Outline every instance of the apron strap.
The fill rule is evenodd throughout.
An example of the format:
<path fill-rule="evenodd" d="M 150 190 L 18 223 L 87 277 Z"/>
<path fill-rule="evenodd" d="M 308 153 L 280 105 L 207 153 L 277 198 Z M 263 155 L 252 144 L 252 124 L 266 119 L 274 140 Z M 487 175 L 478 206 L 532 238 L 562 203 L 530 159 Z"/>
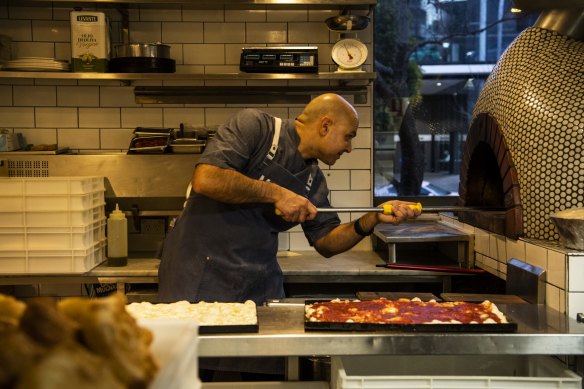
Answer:
<path fill-rule="evenodd" d="M 186 207 L 187 202 L 190 196 L 192 189 L 192 181 L 189 181 L 189 183 L 186 192 L 185 200 L 183 204 L 183 208 Z"/>
<path fill-rule="evenodd" d="M 279 138 L 281 127 L 282 122 L 281 118 L 274 117 L 275 121 L 274 133 L 271 146 L 266 156 L 270 161 L 274 158 L 278 148 Z M 186 202 L 188 199 L 192 190 L 192 182 L 189 182 L 186 192 L 185 201 L 183 205 L 183 209 L 186 205 Z M 312 182 L 311 178 L 308 187 L 309 188 Z M 259 178 L 263 180 L 263 176 Z"/>
<path fill-rule="evenodd" d="M 275 122 L 274 125 L 274 132 L 271 146 L 268 152 L 264 161 L 264 164 L 269 164 L 269 162 L 273 160 L 276 154 L 278 148 L 279 138 L 281 130 L 282 121 L 281 118 L 274 117 Z M 306 194 L 309 195 L 313 182 L 313 178 L 314 168 L 312 168 L 308 175 L 305 185 Z M 269 182 L 271 180 L 266 178 L 263 174 L 259 178 L 259 180 L 264 180 Z"/>
<path fill-rule="evenodd" d="M 273 160 L 276 154 L 276 152 L 278 148 L 279 138 L 281 127 L 282 121 L 279 117 L 275 117 L 275 122 L 274 133 L 271 146 L 266 157 L 270 160 Z"/>

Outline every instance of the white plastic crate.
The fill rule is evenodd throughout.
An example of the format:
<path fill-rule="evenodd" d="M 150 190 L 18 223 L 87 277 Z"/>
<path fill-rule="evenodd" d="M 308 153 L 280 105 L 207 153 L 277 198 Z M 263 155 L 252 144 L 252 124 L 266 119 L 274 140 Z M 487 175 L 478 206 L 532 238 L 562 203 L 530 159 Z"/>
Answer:
<path fill-rule="evenodd" d="M 104 181 L 104 177 L 100 176 L 80 176 L 78 177 L 30 177 L 20 178 L 16 177 L 4 178 L 0 178 L 0 193 L 4 196 L 33 195 L 77 195 L 103 191 L 105 190 Z"/>
<path fill-rule="evenodd" d="M 27 267 L 26 252 L 21 250 L 17 251 L 6 251 L 0 252 L 0 274 L 23 274 L 27 273 Z"/>
<path fill-rule="evenodd" d="M 106 223 L 105 219 L 102 219 L 85 226 L 49 227 L 0 227 L 0 251 L 13 250 L 45 250 L 74 249 L 87 249 L 92 247 L 96 243 L 105 239 L 105 227 Z"/>
<path fill-rule="evenodd" d="M 495 389 L 529 388 L 582 389 L 582 378 L 568 369 L 554 358 L 542 356 L 486 355 L 442 356 L 400 356 L 366 356 L 332 357 L 331 366 L 331 389 L 415 388 L 422 389 L 484 388 Z"/>
<path fill-rule="evenodd" d="M 55 227 L 78 226 L 84 227 L 105 218 L 105 203 L 85 210 L 57 211 L 44 211 L 12 212 L 0 212 L 0 227 Z"/>
<path fill-rule="evenodd" d="M 0 196 L 0 212 L 14 212 L 18 211 L 22 212 L 51 211 L 66 211 L 75 210 L 73 211 L 86 210 L 101 205 L 105 205 L 104 192 L 101 192 L 96 192 L 80 195 L 49 195 L 27 196 Z"/>
<path fill-rule="evenodd" d="M 201 383 L 199 379 L 198 358 L 198 325 L 196 321 L 191 319 L 140 319 L 138 323 L 152 331 L 153 335 L 153 342 L 150 349 L 161 367 L 148 389 L 165 389 L 169 388 L 180 389 L 197 389 L 201 387 Z"/>
<path fill-rule="evenodd" d="M 0 227 L 50 227 L 73 226 L 87 226 L 105 217 L 104 177 L 92 176 L 84 177 L 56 177 L 34 178 L 0 178 Z"/>
<path fill-rule="evenodd" d="M 53 250 L 48 249 L 40 250 L 22 250 L 0 251 L 0 274 L 66 274 L 73 273 L 77 274 L 84 273 L 92 269 L 101 263 L 106 259 L 105 249 L 106 245 L 105 240 L 95 243 L 92 247 L 85 249 Z"/>

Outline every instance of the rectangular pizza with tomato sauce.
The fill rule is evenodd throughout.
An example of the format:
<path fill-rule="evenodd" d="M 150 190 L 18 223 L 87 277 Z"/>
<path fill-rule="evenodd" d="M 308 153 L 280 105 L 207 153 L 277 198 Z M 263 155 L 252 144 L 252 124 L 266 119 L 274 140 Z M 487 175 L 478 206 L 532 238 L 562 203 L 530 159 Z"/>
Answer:
<path fill-rule="evenodd" d="M 430 301 L 424 302 L 417 298 L 409 299 L 402 298 L 394 300 L 381 298 L 367 301 L 334 299 L 330 301 L 318 301 L 307 303 L 305 307 L 305 327 L 309 329 L 327 329 L 327 322 L 329 329 L 398 329 L 431 330 L 429 325 L 442 325 L 440 329 L 481 330 L 509 331 L 516 329 L 516 325 L 510 322 L 494 303 L 487 301 L 481 303 L 457 302 L 442 302 Z M 455 324 L 460 327 L 450 327 Z M 493 325 L 487 328 L 483 325 Z"/>

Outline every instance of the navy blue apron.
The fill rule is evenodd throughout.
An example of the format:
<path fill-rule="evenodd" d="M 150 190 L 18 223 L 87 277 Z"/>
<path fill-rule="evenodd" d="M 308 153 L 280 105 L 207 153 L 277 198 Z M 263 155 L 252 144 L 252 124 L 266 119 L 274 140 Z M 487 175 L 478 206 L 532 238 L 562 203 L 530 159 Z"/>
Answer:
<path fill-rule="evenodd" d="M 274 204 L 233 205 L 217 202 L 201 195 L 191 194 L 183 211 L 165 240 L 159 272 L 159 301 L 166 302 L 184 300 L 195 302 L 199 301 L 240 302 L 250 299 L 261 305 L 267 300 L 284 298 L 283 275 L 276 258 L 278 246 L 278 233 L 289 229 L 297 224 L 287 222 L 275 214 Z M 249 174 L 251 178 L 270 181 L 307 197 L 311 194 L 312 184 L 318 170 L 316 162 L 294 175 L 274 160 L 278 146 L 281 120 L 276 117 L 273 141 L 270 150 L 258 168 Z M 284 358 L 200 358 L 200 368 L 227 371 L 243 371 L 274 374 L 282 374 L 284 370 Z"/>
<path fill-rule="evenodd" d="M 166 302 L 184 300 L 195 302 L 199 301 L 242 302 L 249 299 L 260 305 L 268 299 L 284 298 L 283 275 L 276 258 L 278 247 L 278 233 L 289 229 L 297 224 L 286 222 L 276 214 L 273 204 L 254 204 L 234 205 L 222 203 L 197 194 L 191 194 L 181 215 L 165 240 L 159 272 L 159 301 Z M 248 174 L 251 178 L 271 181 L 308 198 L 311 193 L 312 182 L 318 170 L 316 162 L 295 175 L 274 160 L 278 146 L 281 121 L 277 117 L 271 149 L 257 169 Z"/>

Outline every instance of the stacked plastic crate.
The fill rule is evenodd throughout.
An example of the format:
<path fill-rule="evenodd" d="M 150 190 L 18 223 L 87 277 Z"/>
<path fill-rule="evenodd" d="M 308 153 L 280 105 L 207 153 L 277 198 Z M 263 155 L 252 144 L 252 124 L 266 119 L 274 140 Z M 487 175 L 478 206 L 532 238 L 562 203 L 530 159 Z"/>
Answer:
<path fill-rule="evenodd" d="M 105 229 L 106 221 L 105 216 L 104 177 L 85 177 L 10 178 L 0 178 L 0 274 L 42 273 L 83 273 L 93 268 L 105 260 Z"/>

